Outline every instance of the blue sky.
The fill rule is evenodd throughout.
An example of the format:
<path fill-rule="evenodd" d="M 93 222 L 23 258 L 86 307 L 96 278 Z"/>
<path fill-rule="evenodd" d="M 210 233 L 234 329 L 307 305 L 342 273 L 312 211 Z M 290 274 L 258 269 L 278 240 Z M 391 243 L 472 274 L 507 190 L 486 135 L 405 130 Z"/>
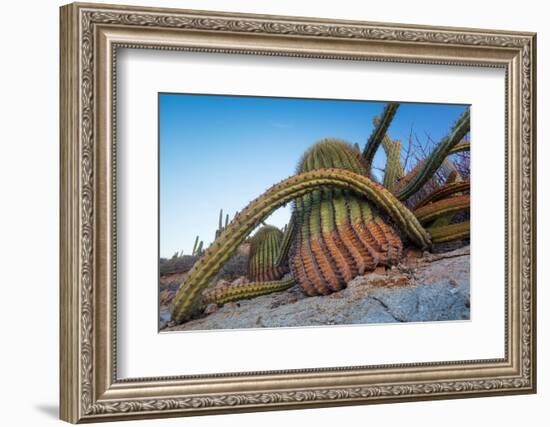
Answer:
<path fill-rule="evenodd" d="M 295 173 L 297 163 L 304 151 L 318 140 L 329 137 L 339 138 L 363 147 L 373 129 L 373 117 L 381 114 L 386 102 L 326 100 L 175 94 L 159 94 L 160 180 L 160 257 L 171 257 L 175 251 L 191 252 L 195 237 L 199 235 L 206 246 L 213 241 L 220 208 L 231 217 L 273 184 Z M 405 156 L 411 127 L 421 141 L 425 141 L 428 133 L 436 142 L 444 137 L 465 107 L 460 105 L 406 103 L 400 106 L 388 131 L 392 139 L 401 139 Z M 282 227 L 290 217 L 290 206 L 277 211 L 265 222 Z M 381 148 L 375 159 L 375 165 L 383 166 L 385 157 Z"/>

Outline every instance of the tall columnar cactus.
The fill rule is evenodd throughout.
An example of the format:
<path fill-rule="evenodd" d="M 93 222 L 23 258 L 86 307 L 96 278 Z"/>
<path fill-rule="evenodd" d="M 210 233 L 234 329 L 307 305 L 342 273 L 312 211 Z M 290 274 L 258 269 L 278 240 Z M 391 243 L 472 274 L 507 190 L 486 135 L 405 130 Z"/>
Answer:
<path fill-rule="evenodd" d="M 278 228 L 273 226 L 265 225 L 255 234 L 251 240 L 248 264 L 248 277 L 251 282 L 267 282 L 276 281 L 283 277 L 288 271 L 287 265 L 278 265 L 278 257 L 283 239 L 283 232 Z"/>
<path fill-rule="evenodd" d="M 400 104 L 391 102 L 385 106 L 382 116 L 368 140 L 363 151 L 364 164 L 365 166 L 367 175 L 371 176 L 371 168 L 374 157 L 379 146 L 382 142 Z"/>
<path fill-rule="evenodd" d="M 367 177 L 344 169 L 321 169 L 296 175 L 286 179 L 272 187 L 237 214 L 218 238 L 208 248 L 202 258 L 197 261 L 189 272 L 185 281 L 180 286 L 172 303 L 172 319 L 178 324 L 190 318 L 195 311 L 201 307 L 200 293 L 251 231 L 276 209 L 290 201 L 315 191 L 329 188 L 347 190 L 360 195 L 389 215 L 400 230 L 413 242 L 422 248 L 428 247 L 431 243 L 430 237 L 411 211 L 398 201 L 393 194 Z M 377 230 L 377 241 L 381 241 L 381 232 Z"/>
<path fill-rule="evenodd" d="M 396 232 L 383 220 L 377 207 L 364 198 L 340 189 L 327 188 L 315 191 L 295 200 L 295 211 L 299 229 L 291 257 L 291 268 L 300 285 L 308 295 L 324 295 L 341 289 L 353 278 L 375 268 L 379 264 L 394 264 L 400 259 L 402 251 L 402 242 Z M 367 172 L 364 161 L 350 145 L 340 140 L 326 139 L 314 145 L 306 152 L 299 165 L 298 172 L 303 173 L 319 169 L 334 168 L 351 171 L 363 175 Z"/>

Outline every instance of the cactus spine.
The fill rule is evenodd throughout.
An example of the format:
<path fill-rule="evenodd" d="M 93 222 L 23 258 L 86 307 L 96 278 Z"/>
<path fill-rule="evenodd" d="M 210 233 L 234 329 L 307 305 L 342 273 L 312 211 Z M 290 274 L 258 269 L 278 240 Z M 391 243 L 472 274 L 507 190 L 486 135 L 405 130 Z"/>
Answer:
<path fill-rule="evenodd" d="M 200 292 L 226 262 L 237 247 L 259 223 L 277 208 L 294 199 L 323 188 L 338 188 L 352 191 L 362 195 L 389 214 L 400 229 L 404 233 L 414 242 L 421 247 L 425 248 L 431 244 L 430 236 L 420 224 L 412 212 L 396 199 L 393 194 L 369 178 L 347 170 L 331 169 L 324 169 L 305 173 L 287 178 L 269 189 L 262 195 L 253 201 L 234 218 L 227 227 L 206 251 L 202 258 L 198 260 L 190 271 L 186 280 L 180 287 L 173 301 L 172 310 L 172 317 L 175 322 L 180 323 L 190 317 L 198 303 Z"/>

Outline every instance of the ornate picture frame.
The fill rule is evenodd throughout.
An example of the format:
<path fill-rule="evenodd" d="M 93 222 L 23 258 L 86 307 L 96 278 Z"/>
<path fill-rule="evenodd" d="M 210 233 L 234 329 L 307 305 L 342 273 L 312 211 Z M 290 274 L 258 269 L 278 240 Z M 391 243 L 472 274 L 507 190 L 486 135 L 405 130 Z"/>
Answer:
<path fill-rule="evenodd" d="M 60 292 L 60 352 L 61 418 L 72 423 L 299 408 L 530 393 L 536 392 L 536 125 L 536 35 L 531 33 L 330 20 L 77 3 L 61 7 L 60 122 L 61 147 Z M 506 165 L 504 178 L 506 190 L 505 235 L 505 357 L 500 359 L 371 366 L 323 368 L 128 379 L 117 378 L 116 291 L 117 244 L 116 227 L 116 61 L 119 48 L 165 50 L 419 64 L 435 64 L 502 68 L 506 73 L 505 104 Z"/>

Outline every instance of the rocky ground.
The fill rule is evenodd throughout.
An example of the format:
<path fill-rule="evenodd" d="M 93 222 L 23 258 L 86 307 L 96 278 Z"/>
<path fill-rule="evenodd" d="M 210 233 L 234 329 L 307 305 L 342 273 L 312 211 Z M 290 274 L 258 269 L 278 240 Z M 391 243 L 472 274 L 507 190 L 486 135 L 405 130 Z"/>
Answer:
<path fill-rule="evenodd" d="M 161 330 L 169 331 L 304 326 L 343 324 L 352 324 L 454 320 L 467 320 L 470 316 L 470 288 L 469 245 L 452 251 L 436 254 L 413 254 L 405 258 L 402 263 L 388 270 L 380 269 L 367 275 L 358 277 L 351 281 L 346 289 L 328 296 L 305 297 L 297 286 L 288 290 L 243 301 L 228 303 L 220 308 L 209 306 L 205 317 L 192 320 L 182 325 L 174 326 L 170 324 L 167 304 L 185 274 L 169 278 L 161 279 Z"/>

